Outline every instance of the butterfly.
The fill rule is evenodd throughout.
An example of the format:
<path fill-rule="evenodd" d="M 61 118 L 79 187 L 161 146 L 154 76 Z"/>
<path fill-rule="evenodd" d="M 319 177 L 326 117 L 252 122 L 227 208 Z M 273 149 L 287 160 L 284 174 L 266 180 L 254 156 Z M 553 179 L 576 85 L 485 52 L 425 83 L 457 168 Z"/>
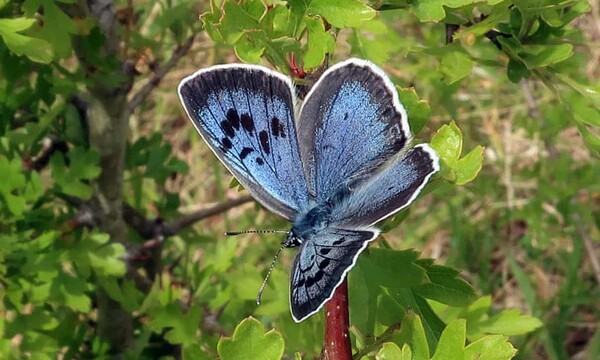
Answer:
<path fill-rule="evenodd" d="M 321 309 L 355 264 L 359 255 L 381 232 L 373 225 L 411 204 L 435 172 L 439 171 L 439 158 L 427 143 L 411 147 L 411 134 L 406 112 L 391 81 L 381 69 L 365 59 L 349 59 L 333 66 L 324 72 L 299 106 L 290 77 L 261 66 L 241 64 L 218 65 L 198 71 L 182 80 L 178 87 L 179 97 L 192 123 L 217 157 L 258 202 L 272 212 L 293 223 L 283 244 L 284 247 L 299 247 L 291 270 L 290 305 L 293 320 L 300 322 Z"/>

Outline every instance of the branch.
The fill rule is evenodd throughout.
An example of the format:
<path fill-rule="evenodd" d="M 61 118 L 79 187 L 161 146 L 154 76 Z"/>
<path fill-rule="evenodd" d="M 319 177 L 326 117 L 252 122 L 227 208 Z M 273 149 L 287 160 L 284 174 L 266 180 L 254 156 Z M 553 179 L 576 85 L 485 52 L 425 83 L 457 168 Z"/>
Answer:
<path fill-rule="evenodd" d="M 347 279 L 345 279 L 339 287 L 335 291 L 333 296 L 325 306 L 326 317 L 324 345 L 321 356 L 321 360 L 352 360 L 352 352 L 349 334 L 349 320 L 348 297 Z"/>
<path fill-rule="evenodd" d="M 163 230 L 162 234 L 165 236 L 171 236 L 176 234 L 184 228 L 188 227 L 201 220 L 224 212 L 230 209 L 254 200 L 250 195 L 247 195 L 216 205 L 210 208 L 199 210 L 197 211 L 170 222 L 162 224 Z"/>
<path fill-rule="evenodd" d="M 173 221 L 165 222 L 160 218 L 152 220 L 148 219 L 141 213 L 130 205 L 126 203 L 123 204 L 123 216 L 126 223 L 145 239 L 154 239 L 163 238 L 175 235 L 185 228 L 192 225 L 197 222 L 209 217 L 222 213 L 232 208 L 254 200 L 249 194 L 236 199 L 230 200 L 206 209 L 202 209 L 183 216 Z"/>
<path fill-rule="evenodd" d="M 190 49 L 193 43 L 196 34 L 194 33 L 186 39 L 186 41 L 176 47 L 170 59 L 156 70 L 150 80 L 132 96 L 127 106 L 130 112 L 137 108 L 159 84 L 164 77 L 178 62 Z"/>

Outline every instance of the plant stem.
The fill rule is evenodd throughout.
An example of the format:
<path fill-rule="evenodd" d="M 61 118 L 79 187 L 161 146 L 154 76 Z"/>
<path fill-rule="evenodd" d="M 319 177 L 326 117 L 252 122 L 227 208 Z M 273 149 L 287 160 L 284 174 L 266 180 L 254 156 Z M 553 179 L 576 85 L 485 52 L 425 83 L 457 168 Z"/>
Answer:
<path fill-rule="evenodd" d="M 349 334 L 349 318 L 347 278 L 335 291 L 333 296 L 325 306 L 326 317 L 324 345 L 321 356 L 321 360 L 348 360 L 352 359 L 352 352 Z"/>

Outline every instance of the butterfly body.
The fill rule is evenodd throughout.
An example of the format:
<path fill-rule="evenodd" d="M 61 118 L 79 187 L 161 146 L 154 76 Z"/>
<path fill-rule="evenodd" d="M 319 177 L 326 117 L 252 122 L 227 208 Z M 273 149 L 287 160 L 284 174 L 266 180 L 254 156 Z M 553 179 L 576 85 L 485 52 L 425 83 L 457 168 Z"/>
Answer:
<path fill-rule="evenodd" d="M 400 103 L 393 84 L 379 68 L 365 60 L 351 59 L 329 68 L 310 91 L 299 110 L 291 80 L 283 75 L 260 66 L 238 64 L 217 66 L 199 71 L 183 80 L 178 89 L 181 101 L 193 124 L 215 154 L 247 190 L 270 211 L 292 222 L 292 227 L 284 243 L 284 247 L 299 247 L 292 269 L 290 287 L 291 316 L 298 322 L 317 312 L 332 295 L 356 262 L 359 255 L 380 233 L 373 225 L 407 206 L 413 201 L 432 175 L 439 170 L 438 157 L 428 145 L 407 146 L 411 138 L 406 112 Z"/>

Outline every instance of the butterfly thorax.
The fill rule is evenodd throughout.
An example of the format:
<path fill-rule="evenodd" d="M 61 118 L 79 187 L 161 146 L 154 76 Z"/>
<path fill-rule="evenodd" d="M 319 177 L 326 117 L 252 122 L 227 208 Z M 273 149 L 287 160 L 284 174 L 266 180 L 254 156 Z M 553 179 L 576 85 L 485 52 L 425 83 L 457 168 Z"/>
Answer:
<path fill-rule="evenodd" d="M 311 236 L 315 234 L 329 225 L 331 214 L 331 207 L 326 203 L 322 204 L 318 204 L 311 208 L 307 211 L 298 215 L 291 229 L 286 242 L 286 247 L 293 247 L 301 245 L 305 241 L 311 238 Z"/>

